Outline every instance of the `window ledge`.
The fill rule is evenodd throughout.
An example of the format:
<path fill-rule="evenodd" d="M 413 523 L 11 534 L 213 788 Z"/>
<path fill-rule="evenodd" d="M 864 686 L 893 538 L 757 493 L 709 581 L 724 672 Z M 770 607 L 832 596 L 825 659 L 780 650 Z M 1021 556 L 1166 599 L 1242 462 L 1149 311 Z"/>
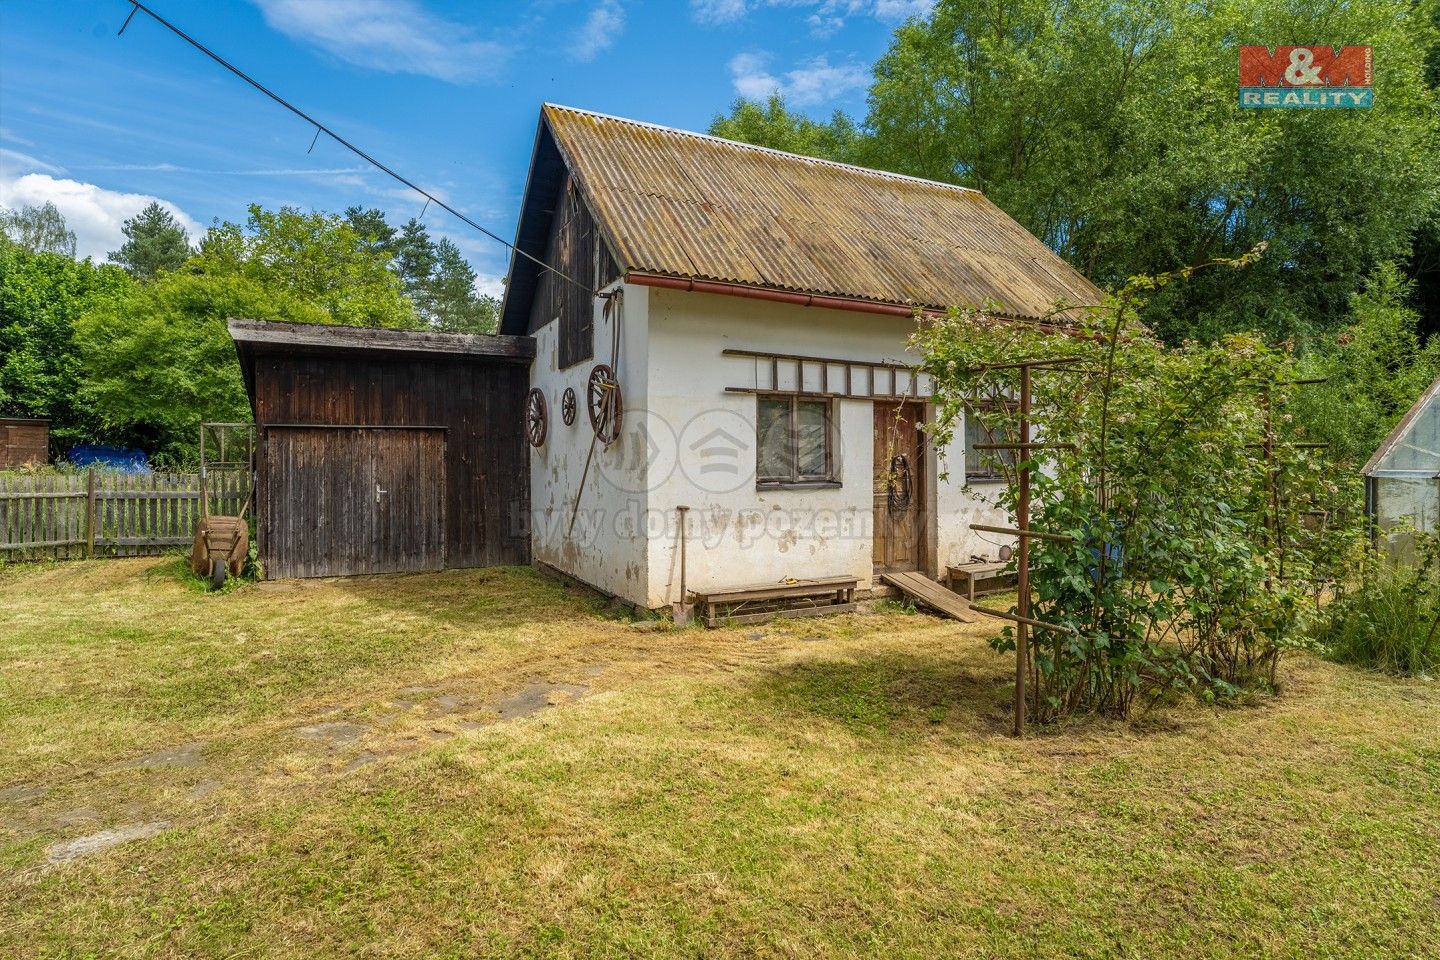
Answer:
<path fill-rule="evenodd" d="M 985 476 L 966 476 L 966 485 L 1002 484 L 1007 482 L 1004 476 L 991 476 L 987 475 Z"/>
<path fill-rule="evenodd" d="M 756 490 L 796 490 L 819 489 L 837 489 L 842 487 L 842 483 L 837 480 L 800 480 L 796 481 L 761 481 L 756 484 Z"/>

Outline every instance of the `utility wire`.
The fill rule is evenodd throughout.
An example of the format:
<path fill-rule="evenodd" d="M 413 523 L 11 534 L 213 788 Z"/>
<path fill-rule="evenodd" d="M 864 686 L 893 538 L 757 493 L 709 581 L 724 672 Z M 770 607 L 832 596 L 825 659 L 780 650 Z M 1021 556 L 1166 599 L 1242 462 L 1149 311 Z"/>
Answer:
<path fill-rule="evenodd" d="M 337 133 L 257 80 L 163 17 L 139 0 L 128 0 L 133 6 L 118 34 L 123 34 L 137 11 L 142 12 L 267 97 L 316 128 L 316 138 L 322 131 L 331 139 L 357 156 L 425 198 L 428 204 L 433 203 L 466 224 L 560 278 L 585 291 L 593 297 L 600 295 L 597 291 L 516 246 L 440 199 Z M 312 140 L 311 151 L 316 146 Z"/>

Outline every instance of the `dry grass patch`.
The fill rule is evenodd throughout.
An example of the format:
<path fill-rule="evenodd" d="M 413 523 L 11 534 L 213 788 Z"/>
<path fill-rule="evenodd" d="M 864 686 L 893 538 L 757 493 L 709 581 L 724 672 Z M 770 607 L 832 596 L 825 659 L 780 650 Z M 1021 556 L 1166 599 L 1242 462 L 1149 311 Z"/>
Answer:
<path fill-rule="evenodd" d="M 1018 743 L 1007 737 L 1007 664 L 984 645 L 984 629 L 894 612 L 715 631 L 642 630 L 603 615 L 600 600 L 517 569 L 254 588 L 215 598 L 191 592 L 160 564 L 104 562 L 4 574 L 7 622 L 0 646 L 6 717 L 0 728 L 0 787 L 46 788 L 44 795 L 8 804 L 0 856 L 0 953 L 22 956 L 979 956 L 1424 956 L 1440 938 L 1440 690 L 1298 657 L 1285 667 L 1285 694 L 1238 710 L 1175 707 L 1136 727 L 1084 722 Z M 172 828 L 91 857 L 48 866 L 52 844 L 112 826 L 161 820 Z M 196 766 L 109 767 L 191 741 L 205 744 Z M 294 731 L 348 723 L 333 738 L 307 739 Z M 498 722 L 505 704 L 546 704 Z"/>

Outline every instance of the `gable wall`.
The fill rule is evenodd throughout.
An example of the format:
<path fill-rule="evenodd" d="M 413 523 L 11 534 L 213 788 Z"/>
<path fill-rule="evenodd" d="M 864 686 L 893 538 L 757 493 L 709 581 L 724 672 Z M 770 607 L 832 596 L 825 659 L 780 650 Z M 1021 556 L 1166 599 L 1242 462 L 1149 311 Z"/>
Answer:
<path fill-rule="evenodd" d="M 647 288 L 624 286 L 621 311 L 606 317 L 601 299 L 593 301 L 589 318 L 595 332 L 595 357 L 563 370 L 560 364 L 560 325 L 553 316 L 536 329 L 537 355 L 531 369 L 531 385 L 544 393 L 549 413 L 546 443 L 531 451 L 531 538 L 533 558 L 597 588 L 638 603 L 646 597 L 647 541 L 643 519 L 647 503 L 644 485 L 645 433 L 643 427 L 647 402 Z M 595 362 L 611 365 L 615 328 L 620 327 L 618 369 L 624 407 L 620 436 L 607 448 L 595 441 L 587 410 L 586 389 Z M 565 388 L 574 388 L 577 400 L 576 421 L 567 427 L 561 415 Z M 573 528 L 569 525 L 578 495 L 580 506 Z"/>
<path fill-rule="evenodd" d="M 597 289 L 618 280 L 619 270 L 573 178 L 567 177 L 555 200 L 555 211 L 544 261 L 567 276 Z M 559 321 L 558 348 L 561 368 L 592 359 L 601 344 L 593 342 L 592 306 L 584 291 L 548 270 L 542 270 L 538 279 L 529 322 L 529 332 L 533 334 L 546 324 Z"/>

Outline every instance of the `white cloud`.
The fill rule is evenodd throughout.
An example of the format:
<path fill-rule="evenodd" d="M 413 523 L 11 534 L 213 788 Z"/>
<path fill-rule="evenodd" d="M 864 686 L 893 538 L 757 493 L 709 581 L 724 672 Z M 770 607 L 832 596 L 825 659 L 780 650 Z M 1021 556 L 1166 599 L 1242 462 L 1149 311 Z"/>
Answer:
<path fill-rule="evenodd" d="M 739 95 L 751 99 L 765 99 L 772 93 L 779 92 L 782 85 L 780 80 L 769 73 L 767 67 L 768 57 L 750 53 L 741 53 L 734 56 L 728 64 L 734 88 Z"/>
<path fill-rule="evenodd" d="M 857 62 L 833 65 L 823 56 L 813 58 L 778 77 L 768 70 L 769 55 L 742 52 L 731 59 L 729 66 L 735 91 L 742 97 L 762 100 L 777 92 L 783 96 L 789 106 L 800 108 L 826 103 L 857 89 L 863 89 L 870 80 L 868 68 Z"/>
<path fill-rule="evenodd" d="M 11 129 L 4 127 L 0 127 L 0 141 L 11 142 L 23 146 L 34 146 L 33 142 L 18 135 Z"/>
<path fill-rule="evenodd" d="M 28 154 L 6 148 L 0 148 L 0 173 L 9 168 L 18 168 L 28 171 L 38 170 L 43 172 L 60 174 L 66 171 L 62 168 L 48 163 Z"/>
<path fill-rule="evenodd" d="M 883 21 L 899 21 L 911 16 L 926 16 L 933 10 L 936 0 L 690 0 L 692 17 L 699 22 L 709 24 L 733 23 L 742 19 L 752 10 L 764 7 L 812 8 L 806 19 L 813 34 L 823 37 L 829 36 L 845 26 L 847 19 L 856 16 L 868 16 Z"/>
<path fill-rule="evenodd" d="M 933 10 L 937 0 L 876 0 L 874 7 L 874 14 L 877 18 L 887 20 L 899 20 L 914 16 L 923 17 L 928 16 Z"/>
<path fill-rule="evenodd" d="M 112 191 L 93 184 L 67 179 L 58 179 L 41 173 L 29 173 L 17 178 L 0 177 L 0 206 L 14 209 L 27 205 L 38 206 L 51 201 L 64 216 L 68 226 L 77 236 L 77 256 L 103 261 L 110 251 L 117 250 L 124 243 L 123 222 L 137 214 L 151 202 L 158 202 L 173 214 L 189 233 L 193 243 L 205 232 L 196 221 L 174 204 L 150 195 Z"/>
<path fill-rule="evenodd" d="M 114 164 L 92 165 L 82 168 L 88 170 L 138 172 L 158 172 L 196 174 L 210 176 L 304 177 L 319 176 L 336 176 L 369 172 L 372 168 L 365 166 L 321 168 L 239 169 L 212 169 L 183 166 L 163 162 L 144 164 Z"/>
<path fill-rule="evenodd" d="M 457 84 L 495 76 L 508 51 L 503 44 L 475 39 L 468 27 L 430 14 L 412 0 L 252 0 L 259 6 L 268 25 L 296 40 L 309 43 L 353 65 L 387 72 L 421 74 Z"/>
<path fill-rule="evenodd" d="M 625 10 L 617 0 L 599 0 L 576 35 L 571 47 L 572 56 L 577 60 L 587 62 L 594 60 L 598 55 L 610 48 L 623 30 L 625 25 Z"/>
<path fill-rule="evenodd" d="M 703 23 L 724 23 L 736 21 L 744 17 L 747 12 L 747 0 L 690 0 L 692 14 L 695 19 Z"/>
<path fill-rule="evenodd" d="M 505 287 L 503 276 L 477 275 L 474 288 L 478 295 L 495 297 L 497 299 L 503 299 Z"/>
<path fill-rule="evenodd" d="M 845 21 L 843 17 L 817 12 L 806 18 L 812 35 L 822 38 L 827 38 L 845 26 Z"/>

